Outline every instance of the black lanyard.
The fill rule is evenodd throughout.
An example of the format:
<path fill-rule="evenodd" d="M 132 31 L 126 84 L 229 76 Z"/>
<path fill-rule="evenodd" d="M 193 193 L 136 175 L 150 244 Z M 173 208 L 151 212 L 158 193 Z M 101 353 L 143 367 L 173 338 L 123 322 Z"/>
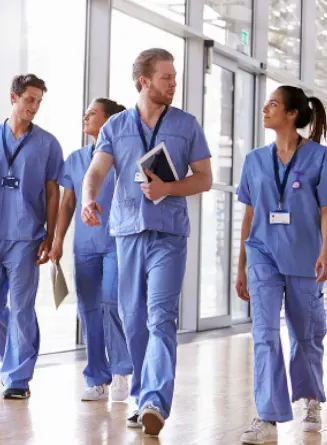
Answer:
<path fill-rule="evenodd" d="M 6 119 L 2 127 L 2 137 L 3 147 L 8 164 L 9 172 L 9 176 L 10 174 L 11 168 L 15 160 L 26 143 L 31 133 L 33 128 L 33 124 L 31 123 L 30 123 L 28 132 L 19 145 L 12 156 L 10 155 L 6 141 L 5 132 L 5 126 L 8 119 Z"/>
<path fill-rule="evenodd" d="M 156 139 L 158 133 L 164 117 L 166 114 L 168 110 L 168 106 L 165 106 L 165 108 L 161 114 L 159 118 L 153 131 L 152 137 L 151 138 L 150 145 L 148 146 L 142 125 L 140 115 L 137 107 L 136 105 L 133 111 L 134 117 L 134 118 L 136 122 L 138 129 L 139 134 L 141 138 L 145 151 L 147 152 L 153 149 L 155 145 Z"/>
<path fill-rule="evenodd" d="M 297 148 L 290 161 L 286 169 L 282 182 L 280 181 L 279 170 L 278 160 L 277 153 L 277 149 L 276 144 L 274 144 L 272 153 L 273 157 L 273 159 L 275 178 L 276 184 L 280 195 L 279 202 L 278 210 L 281 210 L 281 208 L 286 187 L 286 186 L 290 172 L 295 163 L 297 156 L 298 150 L 302 140 L 302 138 L 299 134 L 299 136 L 297 144 Z"/>

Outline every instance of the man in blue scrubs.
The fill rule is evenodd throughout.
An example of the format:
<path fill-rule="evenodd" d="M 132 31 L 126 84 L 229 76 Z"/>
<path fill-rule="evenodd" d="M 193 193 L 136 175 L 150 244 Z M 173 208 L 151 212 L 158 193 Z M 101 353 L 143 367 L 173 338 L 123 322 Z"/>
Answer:
<path fill-rule="evenodd" d="M 87 384 L 87 388 L 82 396 L 83 401 L 108 400 L 108 384 L 111 388 L 111 400 L 116 401 L 124 400 L 129 396 L 128 375 L 132 373 L 132 364 L 128 353 L 124 334 L 118 312 L 118 268 L 115 238 L 111 237 L 109 233 L 109 214 L 115 183 L 115 173 L 113 169 L 106 178 L 103 187 L 99 200 L 103 210 L 101 217 L 101 225 L 97 227 L 88 227 L 81 221 L 81 205 L 82 183 L 86 172 L 92 160 L 94 150 L 100 129 L 111 115 L 126 109 L 115 102 L 105 98 L 98 98 L 93 101 L 89 107 L 84 118 L 84 132 L 94 138 L 92 143 L 72 153 L 66 160 L 58 181 L 65 189 L 59 213 L 55 242 L 49 255 L 52 261 L 58 262 L 62 256 L 64 239 L 76 208 L 74 240 L 75 282 L 78 301 L 78 311 L 81 322 L 86 344 L 87 356 L 87 365 L 83 373 Z M 107 348 L 108 360 L 106 355 Z"/>
<path fill-rule="evenodd" d="M 173 395 L 176 360 L 176 340 L 179 300 L 185 270 L 187 239 L 190 231 L 186 196 L 194 195 L 210 189 L 212 181 L 209 150 L 203 133 L 194 116 L 171 106 L 176 88 L 176 75 L 173 56 L 163 49 L 151 49 L 143 52 L 138 56 L 133 66 L 133 77 L 139 96 L 136 107 L 111 118 L 100 132 L 95 155 L 84 181 L 82 218 L 87 225 L 98 225 L 101 209 L 96 199 L 104 179 L 114 163 L 117 174 L 117 183 L 111 210 L 111 234 L 116 236 L 119 270 L 119 308 L 134 369 L 132 391 L 139 409 L 128 421 L 128 426 L 135 427 L 143 426 L 146 434 L 158 435 L 170 413 Z M 136 163 L 146 152 L 160 142 L 165 143 L 180 180 L 172 182 L 164 182 L 148 171 L 151 182 L 141 183 Z M 166 196 L 159 204 L 155 205 L 153 201 Z M 193 175 L 186 177 L 190 165 Z"/>
<path fill-rule="evenodd" d="M 8 280 L 10 299 L 10 307 L 1 373 L 1 380 L 5 388 L 2 396 L 7 399 L 24 399 L 30 397 L 29 382 L 32 378 L 39 349 L 39 330 L 35 310 L 35 301 L 39 279 L 39 265 L 48 261 L 48 254 L 52 245 L 59 203 L 59 188 L 56 181 L 63 163 L 62 150 L 56 138 L 32 122 L 41 104 L 43 94 L 47 91 L 44 81 L 31 74 L 14 77 L 11 88 L 11 97 L 12 109 L 10 117 L 0 125 L 0 215 L 0 285 L 5 287 Z"/>

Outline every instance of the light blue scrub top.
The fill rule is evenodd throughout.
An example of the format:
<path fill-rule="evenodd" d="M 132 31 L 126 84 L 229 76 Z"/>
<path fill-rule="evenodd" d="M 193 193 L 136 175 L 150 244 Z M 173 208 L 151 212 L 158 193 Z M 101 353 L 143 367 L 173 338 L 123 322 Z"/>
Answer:
<path fill-rule="evenodd" d="M 92 158 L 92 152 L 93 144 L 91 144 L 71 153 L 65 162 L 60 175 L 58 182 L 63 187 L 74 191 L 76 199 L 75 226 L 74 241 L 74 251 L 77 253 L 87 254 L 94 253 L 105 253 L 116 249 L 115 239 L 110 236 L 109 221 L 109 215 L 115 184 L 115 172 L 113 168 L 106 177 L 100 194 L 97 201 L 101 206 L 104 214 L 99 216 L 101 222 L 101 226 L 95 227 L 90 227 L 83 223 L 81 218 L 82 200 L 82 185 L 84 177 L 90 165 Z"/>
<path fill-rule="evenodd" d="M 53 135 L 34 124 L 33 129 L 26 143 L 16 158 L 12 167 L 12 175 L 20 180 L 19 189 L 10 189 L 0 186 L 0 240 L 25 241 L 37 240 L 43 238 L 46 233 L 45 227 L 46 217 L 46 181 L 56 181 L 63 164 L 63 156 L 61 146 Z M 5 136 L 9 152 L 12 155 L 26 134 L 16 140 L 10 128 L 6 123 L 5 128 Z M 0 137 L 0 180 L 8 175 L 8 165 L 3 146 L 2 137 Z M 0 136 L 2 131 L 3 124 L 0 124 Z"/>
<path fill-rule="evenodd" d="M 190 229 L 186 197 L 169 196 L 156 205 L 145 197 L 140 187 L 140 183 L 135 182 L 135 175 L 138 170 L 136 163 L 145 153 L 144 149 L 133 114 L 133 109 L 129 109 L 110 118 L 102 128 L 97 142 L 96 151 L 108 153 L 113 156 L 117 177 L 117 182 L 110 215 L 111 234 L 117 236 L 136 234 L 146 230 L 159 231 L 189 237 Z M 166 114 L 160 127 L 156 140 L 156 145 L 164 141 L 180 180 L 185 179 L 190 164 L 210 157 L 210 152 L 203 132 L 195 117 L 177 108 L 171 107 Z M 151 130 L 142 122 L 147 141 L 149 145 L 152 134 Z"/>
<path fill-rule="evenodd" d="M 239 187 L 237 192 L 239 201 L 253 207 L 254 215 L 250 234 L 246 241 L 247 261 L 248 266 L 254 264 L 267 262 L 267 256 L 274 260 L 281 274 L 305 277 L 315 277 L 314 268 L 322 246 L 320 207 L 327 205 L 327 148 L 310 140 L 299 149 L 295 164 L 289 175 L 284 196 L 283 209 L 290 212 L 291 225 L 279 224 L 269 225 L 269 212 L 278 209 L 279 195 L 275 179 L 272 154 L 273 144 L 254 150 L 247 154 L 243 168 Z M 285 172 L 286 166 L 279 161 L 279 173 L 282 181 Z M 291 186 L 298 177 L 301 187 L 296 189 Z M 294 172 L 299 170 L 303 173 L 299 176 Z"/>

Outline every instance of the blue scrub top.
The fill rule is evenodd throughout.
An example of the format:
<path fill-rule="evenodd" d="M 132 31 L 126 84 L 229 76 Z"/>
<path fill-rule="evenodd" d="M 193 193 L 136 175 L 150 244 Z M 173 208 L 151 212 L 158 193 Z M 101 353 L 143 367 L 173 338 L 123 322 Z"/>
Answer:
<path fill-rule="evenodd" d="M 43 238 L 46 233 L 45 227 L 46 217 L 46 181 L 56 181 L 63 164 L 63 156 L 61 146 L 53 135 L 34 124 L 32 132 L 14 162 L 12 169 L 12 175 L 21 181 L 18 189 L 10 189 L 0 186 L 0 240 L 25 241 L 37 240 Z M 27 133 L 18 139 L 15 138 L 9 126 L 5 123 L 5 134 L 7 146 L 11 156 Z M 8 176 L 8 165 L 3 146 L 2 137 L 0 137 L 0 178 Z M 3 124 L 0 124 L 0 136 L 2 131 Z"/>
<path fill-rule="evenodd" d="M 96 151 L 108 153 L 114 157 L 114 164 L 116 169 L 117 181 L 116 188 L 112 204 L 110 220 L 111 234 L 115 236 L 123 236 L 139 233 L 145 230 L 152 230 L 185 236 L 189 236 L 190 229 L 186 198 L 174 196 L 169 196 L 156 205 L 145 197 L 140 187 L 140 183 L 135 182 L 135 175 L 138 171 L 136 163 L 145 153 L 144 147 L 141 140 L 133 113 L 134 109 L 129 109 L 110 118 L 102 128 L 97 142 Z M 210 152 L 203 132 L 195 117 L 172 106 L 167 112 L 162 122 L 156 140 L 156 145 L 164 141 L 180 179 L 185 179 L 190 164 L 210 157 Z M 151 130 L 142 122 L 147 141 L 149 145 L 153 130 Z"/>
<path fill-rule="evenodd" d="M 92 158 L 92 153 L 93 143 L 72 153 L 66 160 L 61 172 L 58 182 L 63 187 L 74 191 L 76 199 L 74 246 L 74 251 L 77 253 L 87 254 L 92 253 L 106 253 L 116 249 L 115 239 L 110 236 L 109 223 L 109 215 L 115 184 L 115 172 L 113 168 L 105 179 L 98 201 L 102 208 L 104 214 L 99 216 L 101 222 L 101 226 L 95 227 L 90 227 L 84 224 L 81 218 L 82 200 L 82 185 L 84 177 L 90 165 Z"/>
<path fill-rule="evenodd" d="M 322 247 L 321 224 L 320 208 L 327 205 L 327 151 L 326 147 L 312 141 L 308 141 L 299 149 L 295 164 L 289 175 L 284 196 L 283 209 L 290 212 L 291 225 L 277 224 L 273 225 L 269 224 L 269 212 L 278 209 L 279 195 L 275 179 L 272 154 L 273 144 L 251 151 L 246 157 L 237 194 L 240 202 L 252 206 L 254 210 L 254 215 L 250 234 L 246 241 L 247 263 L 249 267 L 253 264 L 269 262 L 267 256 L 274 261 L 281 274 L 304 277 L 315 277 L 314 268 Z M 286 166 L 279 161 L 279 173 L 282 181 Z M 302 187 L 297 189 L 292 187 L 293 183 L 299 178 Z M 302 173 L 299 177 L 297 171 Z"/>

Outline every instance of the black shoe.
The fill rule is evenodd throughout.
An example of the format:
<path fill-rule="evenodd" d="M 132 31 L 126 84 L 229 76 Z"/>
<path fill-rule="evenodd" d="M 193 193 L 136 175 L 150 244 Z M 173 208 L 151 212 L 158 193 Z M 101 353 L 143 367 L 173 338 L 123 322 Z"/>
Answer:
<path fill-rule="evenodd" d="M 142 423 L 141 425 L 139 413 L 138 411 L 135 411 L 132 416 L 127 419 L 127 426 L 131 428 L 142 428 Z"/>
<path fill-rule="evenodd" d="M 16 399 L 18 400 L 27 399 L 30 397 L 30 393 L 31 394 L 29 389 L 13 388 L 9 388 L 5 390 L 4 391 L 2 395 L 3 399 Z"/>

